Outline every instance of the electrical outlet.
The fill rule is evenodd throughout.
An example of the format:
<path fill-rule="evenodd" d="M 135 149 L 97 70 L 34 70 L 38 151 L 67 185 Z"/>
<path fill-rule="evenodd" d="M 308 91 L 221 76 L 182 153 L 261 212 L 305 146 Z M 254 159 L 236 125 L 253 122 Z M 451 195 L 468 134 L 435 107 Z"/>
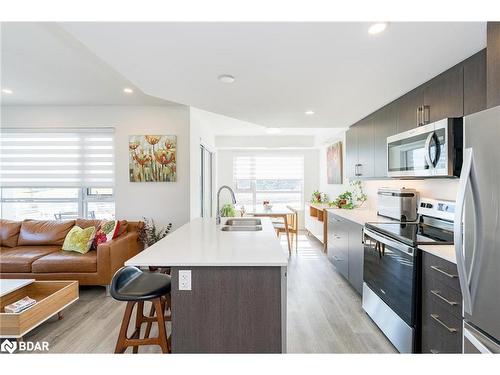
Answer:
<path fill-rule="evenodd" d="M 191 290 L 191 270 L 179 270 L 179 290 Z"/>

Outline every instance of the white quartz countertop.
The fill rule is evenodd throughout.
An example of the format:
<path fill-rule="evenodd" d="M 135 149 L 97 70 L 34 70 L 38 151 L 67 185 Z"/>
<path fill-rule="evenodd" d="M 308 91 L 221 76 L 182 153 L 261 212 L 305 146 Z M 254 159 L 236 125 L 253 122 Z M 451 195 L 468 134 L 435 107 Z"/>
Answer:
<path fill-rule="evenodd" d="M 262 217 L 262 231 L 250 232 L 225 232 L 220 229 L 228 218 L 222 218 L 222 225 L 217 226 L 214 218 L 197 218 L 184 225 L 124 263 L 129 266 L 161 266 L 165 267 L 172 266 L 287 266 L 288 258 L 280 244 L 269 218 Z"/>
<path fill-rule="evenodd" d="M 385 222 L 396 221 L 394 220 L 383 216 L 379 216 L 375 210 L 363 209 L 355 209 L 349 210 L 332 208 L 328 208 L 327 211 L 334 213 L 336 215 L 359 224 L 363 225 L 368 222 Z M 456 258 L 454 245 L 420 245 L 419 249 L 456 264 Z"/>
<path fill-rule="evenodd" d="M 376 210 L 372 210 L 363 208 L 357 208 L 349 210 L 345 209 L 332 208 L 328 208 L 327 211 L 346 219 L 359 224 L 363 225 L 368 222 L 387 222 L 394 221 L 393 219 L 378 215 Z"/>
<path fill-rule="evenodd" d="M 456 264 L 456 258 L 455 249 L 454 245 L 420 245 L 419 248 L 421 250 L 431 254 L 448 261 L 453 263 Z"/>

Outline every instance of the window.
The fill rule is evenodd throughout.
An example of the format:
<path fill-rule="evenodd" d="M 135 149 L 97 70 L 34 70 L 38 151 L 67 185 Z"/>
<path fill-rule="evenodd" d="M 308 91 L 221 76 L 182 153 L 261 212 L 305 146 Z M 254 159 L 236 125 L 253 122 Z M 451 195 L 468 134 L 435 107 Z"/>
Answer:
<path fill-rule="evenodd" d="M 235 156 L 233 160 L 233 167 L 234 185 L 238 203 L 254 205 L 262 203 L 265 199 L 277 204 L 288 204 L 301 206 L 303 202 L 303 189 L 304 161 L 303 157 L 291 156 L 261 156 L 253 155 L 251 156 Z"/>
<path fill-rule="evenodd" d="M 78 217 L 97 218 L 114 218 L 114 135 L 112 129 L 73 129 L 69 130 L 43 129 L 38 130 L 26 129 L 2 129 L 0 139 L 0 214 L 3 218 L 16 220 L 29 219 L 70 219 Z"/>

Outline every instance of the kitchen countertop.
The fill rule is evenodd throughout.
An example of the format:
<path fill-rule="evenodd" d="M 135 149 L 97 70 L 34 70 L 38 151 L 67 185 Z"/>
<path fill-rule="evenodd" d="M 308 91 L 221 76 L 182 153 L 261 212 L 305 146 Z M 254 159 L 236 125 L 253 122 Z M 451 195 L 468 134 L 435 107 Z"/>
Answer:
<path fill-rule="evenodd" d="M 270 219 L 262 217 L 262 231 L 250 232 L 221 232 L 222 225 L 217 226 L 214 218 L 197 218 L 184 225 L 124 263 L 129 266 L 161 266 L 165 267 L 172 266 L 287 266 L 288 262 L 287 256 L 282 248 L 276 235 Z M 229 218 L 222 218 L 223 225 Z"/>
<path fill-rule="evenodd" d="M 452 263 L 456 264 L 456 258 L 455 249 L 454 245 L 419 245 L 419 249 L 423 251 L 431 254 L 448 261 Z"/>
<path fill-rule="evenodd" d="M 331 212 L 336 215 L 346 219 L 364 226 L 365 223 L 370 222 L 385 222 L 396 221 L 390 218 L 378 215 L 376 210 L 372 210 L 364 208 L 356 208 L 349 210 L 345 209 L 331 208 L 327 208 L 326 211 Z"/>
<path fill-rule="evenodd" d="M 376 210 L 364 209 L 356 209 L 348 210 L 332 208 L 325 209 L 335 214 L 336 215 L 346 219 L 364 226 L 365 223 L 370 222 L 384 222 L 397 221 L 390 218 L 378 215 Z M 420 245 L 419 249 L 453 263 L 456 264 L 456 258 L 454 245 Z"/>

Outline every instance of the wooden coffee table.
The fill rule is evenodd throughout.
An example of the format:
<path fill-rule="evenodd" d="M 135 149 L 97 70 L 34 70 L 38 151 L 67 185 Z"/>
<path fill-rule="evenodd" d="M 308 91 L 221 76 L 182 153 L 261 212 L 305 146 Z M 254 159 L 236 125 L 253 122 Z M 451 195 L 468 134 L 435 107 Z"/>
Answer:
<path fill-rule="evenodd" d="M 78 281 L 36 281 L 32 279 L 0 279 L 0 338 L 13 338 L 22 339 L 23 336 L 51 317 L 60 312 L 79 298 Z M 36 304 L 19 313 L 4 313 L 4 307 L 27 296 L 36 300 Z"/>

